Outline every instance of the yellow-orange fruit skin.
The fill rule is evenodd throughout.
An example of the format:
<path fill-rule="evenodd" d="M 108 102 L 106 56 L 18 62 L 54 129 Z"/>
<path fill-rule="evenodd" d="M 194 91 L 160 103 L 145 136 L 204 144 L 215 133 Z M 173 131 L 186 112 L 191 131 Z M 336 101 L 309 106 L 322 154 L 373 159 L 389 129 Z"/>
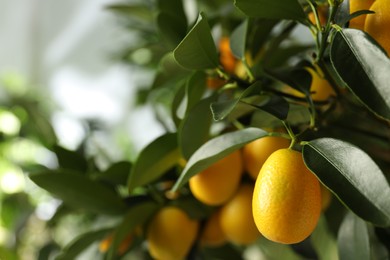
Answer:
<path fill-rule="evenodd" d="M 230 39 L 227 37 L 222 37 L 219 42 L 219 47 L 220 55 L 219 59 L 221 64 L 225 71 L 229 73 L 234 74 L 236 66 L 238 61 L 234 56 L 230 48 Z"/>
<path fill-rule="evenodd" d="M 350 0 L 349 4 L 350 6 L 350 14 L 362 10 L 369 10 L 374 1 L 375 0 Z M 359 30 L 364 30 L 365 21 L 367 16 L 368 15 L 361 15 L 359 16 L 354 18 L 350 20 L 349 25 L 350 28 L 361 29 Z"/>
<path fill-rule="evenodd" d="M 257 229 L 253 219 L 252 208 L 252 198 L 254 186 L 250 184 L 242 184 L 237 192 L 233 198 L 221 208 L 221 216 L 220 214 L 221 227 L 226 236 L 229 241 L 239 245 L 247 245 L 252 243 L 260 237 L 260 233 Z"/>
<path fill-rule="evenodd" d="M 217 247 L 222 245 L 227 242 L 226 237 L 226 236 L 221 227 L 220 218 L 220 209 L 212 214 L 206 222 L 202 232 L 202 234 L 200 238 L 201 245 L 209 247 Z"/>
<path fill-rule="evenodd" d="M 198 233 L 199 225 L 198 221 L 190 219 L 184 211 L 176 207 L 168 206 L 158 211 L 151 221 L 148 227 L 147 234 L 147 239 L 149 252 L 154 259 L 163 260 L 180 260 L 185 258 L 194 242 Z"/>
<path fill-rule="evenodd" d="M 257 177 L 262 166 L 268 157 L 275 151 L 282 148 L 288 148 L 290 143 L 288 139 L 280 137 L 274 137 L 270 136 L 268 137 L 264 137 L 251 142 L 244 146 L 242 152 L 244 167 L 246 171 L 252 178 L 252 179 L 256 180 Z"/>
<path fill-rule="evenodd" d="M 390 21 L 390 1 L 386 0 L 376 0 L 369 9 L 375 12 L 375 14 L 370 14 L 366 17 L 364 30 L 369 34 L 384 48 L 388 55 L 390 54 L 390 35 L 389 31 Z"/>
<path fill-rule="evenodd" d="M 319 182 L 313 174 L 308 170 L 304 164 L 301 153 L 288 149 L 280 149 L 273 153 L 264 164 L 256 181 L 254 190 L 252 203 L 254 220 L 258 229 L 262 235 L 272 241 L 284 244 L 294 244 L 302 241 L 312 233 L 317 224 L 321 211 L 321 199 L 320 186 Z"/>
<path fill-rule="evenodd" d="M 243 170 L 241 154 L 240 150 L 239 149 L 218 161 L 205 170 L 190 178 L 189 185 L 191 191 L 195 198 L 207 205 L 215 206 L 217 205 L 221 205 L 229 200 L 233 196 L 239 185 Z"/>

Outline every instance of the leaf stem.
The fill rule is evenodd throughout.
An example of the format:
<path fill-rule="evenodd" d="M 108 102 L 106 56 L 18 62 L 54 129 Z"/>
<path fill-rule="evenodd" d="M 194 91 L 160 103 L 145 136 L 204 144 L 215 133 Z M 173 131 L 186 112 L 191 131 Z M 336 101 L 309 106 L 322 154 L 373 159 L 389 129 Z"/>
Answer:
<path fill-rule="evenodd" d="M 296 136 L 293 132 L 289 124 L 284 120 L 282 120 L 282 122 L 289 135 L 291 139 L 291 141 L 290 145 L 288 149 L 290 149 L 294 146 L 297 141 L 297 137 Z"/>

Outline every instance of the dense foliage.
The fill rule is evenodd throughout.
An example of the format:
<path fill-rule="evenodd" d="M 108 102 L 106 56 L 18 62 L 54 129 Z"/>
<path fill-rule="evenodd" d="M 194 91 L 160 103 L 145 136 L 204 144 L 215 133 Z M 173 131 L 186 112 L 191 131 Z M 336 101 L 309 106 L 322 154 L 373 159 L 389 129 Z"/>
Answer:
<path fill-rule="evenodd" d="M 139 105 L 150 105 L 166 132 L 144 148 L 134 161 L 113 162 L 107 169 L 100 169 L 84 150 L 70 151 L 56 145 L 55 139 L 47 141 L 46 147 L 56 153 L 60 167 L 54 170 L 46 168 L 29 169 L 31 181 L 63 201 L 50 223 L 54 226 L 62 216 L 70 214 L 83 214 L 94 226 L 90 231 L 81 234 L 64 248 L 52 247 L 53 252 L 60 252 L 57 259 L 73 259 L 91 245 L 111 236 L 109 245 L 100 250 L 104 259 L 118 259 L 127 255 L 150 259 L 145 240 L 149 222 L 159 209 L 172 205 L 182 208 L 190 217 L 204 223 L 215 211 L 216 207 L 207 205 L 194 198 L 188 186 L 189 180 L 221 159 L 257 139 L 277 135 L 291 141 L 290 147 L 302 152 L 305 164 L 334 196 L 328 209 L 323 212 L 313 234 L 303 242 L 287 246 L 261 238 L 252 244 L 270 259 L 299 259 L 308 258 L 331 259 L 384 259 L 390 256 L 390 116 L 389 59 L 385 50 L 367 33 L 360 29 L 349 28 L 349 20 L 371 11 L 360 11 L 350 14 L 349 1 L 247 0 L 194 0 L 199 13 L 194 13 L 184 0 L 163 0 L 129 1 L 108 6 L 139 39 L 130 49 L 117 51 L 123 62 L 134 64 L 155 73 L 152 84 L 138 93 Z M 192 259 L 238 259 L 243 258 L 248 247 L 229 243 L 216 247 L 206 247 L 194 242 L 188 256 Z M 330 88 L 324 98 L 318 96 L 321 89 L 313 90 L 313 82 L 319 77 L 328 82 Z M 131 233 L 133 238 L 126 249 L 118 251 L 122 242 Z M 253 182 L 248 175 L 240 181 L 247 183 Z"/>

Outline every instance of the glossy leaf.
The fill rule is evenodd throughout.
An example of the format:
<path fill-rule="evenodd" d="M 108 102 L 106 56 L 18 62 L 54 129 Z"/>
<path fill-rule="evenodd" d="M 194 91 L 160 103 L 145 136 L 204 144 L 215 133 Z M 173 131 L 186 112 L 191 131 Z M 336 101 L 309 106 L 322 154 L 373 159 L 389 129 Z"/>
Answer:
<path fill-rule="evenodd" d="M 232 33 L 230 39 L 230 48 L 234 56 L 238 58 L 238 59 L 242 59 L 245 58 L 246 40 L 248 28 L 248 23 L 249 25 L 248 19 L 245 19 Z"/>
<path fill-rule="evenodd" d="M 302 21 L 306 18 L 306 16 L 301 6 L 297 0 L 274 0 L 270 1 L 264 0 L 235 0 L 235 4 L 237 8 L 241 10 L 244 14 L 250 17 L 264 18 L 271 19 L 288 19 Z"/>
<path fill-rule="evenodd" d="M 349 209 L 362 218 L 379 226 L 390 226 L 390 187 L 386 179 L 380 169 L 370 157 L 364 152 L 353 145 L 343 141 L 331 138 L 322 138 L 311 141 L 303 147 L 303 156 L 305 163 L 308 167 Z"/>
<path fill-rule="evenodd" d="M 179 128 L 178 135 L 178 141 L 180 149 L 182 154 L 185 159 L 189 159 L 192 154 L 204 143 L 209 139 L 210 132 L 210 128 L 212 121 L 212 114 L 210 108 L 211 103 L 215 99 L 213 95 L 211 97 L 204 99 L 199 102 L 193 107 L 182 121 Z"/>
<path fill-rule="evenodd" d="M 332 64 L 339 75 L 358 99 L 370 110 L 378 116 L 390 121 L 390 88 L 387 86 L 390 81 L 390 73 L 387 72 L 390 68 L 390 61 L 385 52 L 375 44 L 373 39 L 367 34 L 359 30 L 351 29 L 346 29 L 337 32 L 331 45 L 331 58 Z"/>
<path fill-rule="evenodd" d="M 123 217 L 123 219 L 119 225 L 114 229 L 112 243 L 107 253 L 106 260 L 111 260 L 115 259 L 117 250 L 121 242 L 138 227 L 142 227 L 158 209 L 159 205 L 151 201 L 143 201 L 145 202 L 138 203 L 132 206 L 126 213 Z"/>
<path fill-rule="evenodd" d="M 176 48 L 173 53 L 175 59 L 179 64 L 185 68 L 198 70 L 215 68 L 218 67 L 218 57 L 216 47 L 214 43 L 209 25 L 204 15 L 201 13 L 198 18 L 198 20 L 194 26 Z"/>
<path fill-rule="evenodd" d="M 73 207 L 97 213 L 106 214 L 120 214 L 124 212 L 125 206 L 120 197 L 113 191 L 102 184 L 92 180 L 86 176 L 71 172 L 59 171 L 55 172 L 51 171 L 47 171 L 30 175 L 30 179 L 36 184 Z"/>
<path fill-rule="evenodd" d="M 78 236 L 69 243 L 56 258 L 56 260 L 61 260 L 76 259 L 77 256 L 85 250 L 96 241 L 100 241 L 106 237 L 112 229 L 113 228 L 108 228 L 104 229 L 91 231 L 88 232 Z"/>
<path fill-rule="evenodd" d="M 193 176 L 199 172 L 207 168 L 214 163 L 236 150 L 241 148 L 246 144 L 256 139 L 266 136 L 267 132 L 263 130 L 256 128 L 247 128 L 242 130 L 241 130 L 224 134 L 214 138 L 210 140 L 203 145 L 191 156 L 181 174 L 179 178 L 175 184 L 172 190 L 177 190 L 182 186 Z"/>
<path fill-rule="evenodd" d="M 339 259 L 342 260 L 356 259 L 357 260 L 367 260 L 371 259 L 370 254 L 370 246 L 369 235 L 366 222 L 359 218 L 355 215 L 349 212 L 344 219 L 340 227 L 338 234 L 338 245 Z"/>
<path fill-rule="evenodd" d="M 161 176 L 178 162 L 180 155 L 177 142 L 177 135 L 174 133 L 168 133 L 156 139 L 144 148 L 139 155 L 132 169 L 128 179 L 128 188 L 130 192 L 136 187 L 149 183 L 157 179 Z"/>

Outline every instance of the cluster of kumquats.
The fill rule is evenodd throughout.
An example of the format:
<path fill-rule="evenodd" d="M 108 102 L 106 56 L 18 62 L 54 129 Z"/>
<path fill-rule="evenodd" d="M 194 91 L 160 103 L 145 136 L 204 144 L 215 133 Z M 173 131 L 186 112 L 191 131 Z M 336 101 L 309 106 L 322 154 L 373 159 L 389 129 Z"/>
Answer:
<path fill-rule="evenodd" d="M 327 209 L 331 201 L 332 195 L 305 166 L 301 153 L 290 146 L 288 135 L 271 135 L 258 139 L 233 152 L 208 168 L 192 177 L 189 182 L 189 188 L 194 197 L 205 205 L 212 206 L 214 210 L 207 219 L 199 220 L 191 219 L 183 209 L 169 205 L 159 210 L 150 221 L 144 235 L 146 239 L 150 255 L 156 259 L 184 259 L 197 240 L 199 246 L 217 247 L 227 243 L 239 245 L 248 245 L 254 242 L 261 236 L 278 243 L 291 244 L 300 242 L 307 238 L 314 230 L 322 211 Z M 389 28 L 383 24 L 390 25 L 390 1 L 386 0 L 368 1 L 350 0 L 350 12 L 371 8 L 377 15 L 362 15 L 351 20 L 350 27 L 366 31 L 378 41 L 389 53 L 390 49 L 390 37 L 383 34 L 383 29 Z M 323 101 L 336 94 L 319 69 L 315 70 L 307 68 L 312 76 L 311 92 L 313 101 Z M 240 76 L 242 64 L 230 52 L 229 38 L 221 38 L 219 46 L 220 62 L 226 72 Z M 216 77 L 209 77 L 206 82 L 209 89 L 217 90 L 226 83 L 223 79 Z M 133 241 L 132 237 L 142 235 L 139 230 L 123 241 L 118 250 L 119 255 L 124 253 Z M 288 86 L 284 86 L 284 92 L 302 98 L 304 94 Z M 109 248 L 111 237 L 108 237 L 100 243 L 100 249 L 103 253 Z M 319 18 L 321 24 L 326 22 L 327 9 L 319 9 Z M 280 129 L 268 129 L 270 133 L 280 133 L 284 131 Z M 309 19 L 316 24 L 314 15 L 309 13 Z"/>

